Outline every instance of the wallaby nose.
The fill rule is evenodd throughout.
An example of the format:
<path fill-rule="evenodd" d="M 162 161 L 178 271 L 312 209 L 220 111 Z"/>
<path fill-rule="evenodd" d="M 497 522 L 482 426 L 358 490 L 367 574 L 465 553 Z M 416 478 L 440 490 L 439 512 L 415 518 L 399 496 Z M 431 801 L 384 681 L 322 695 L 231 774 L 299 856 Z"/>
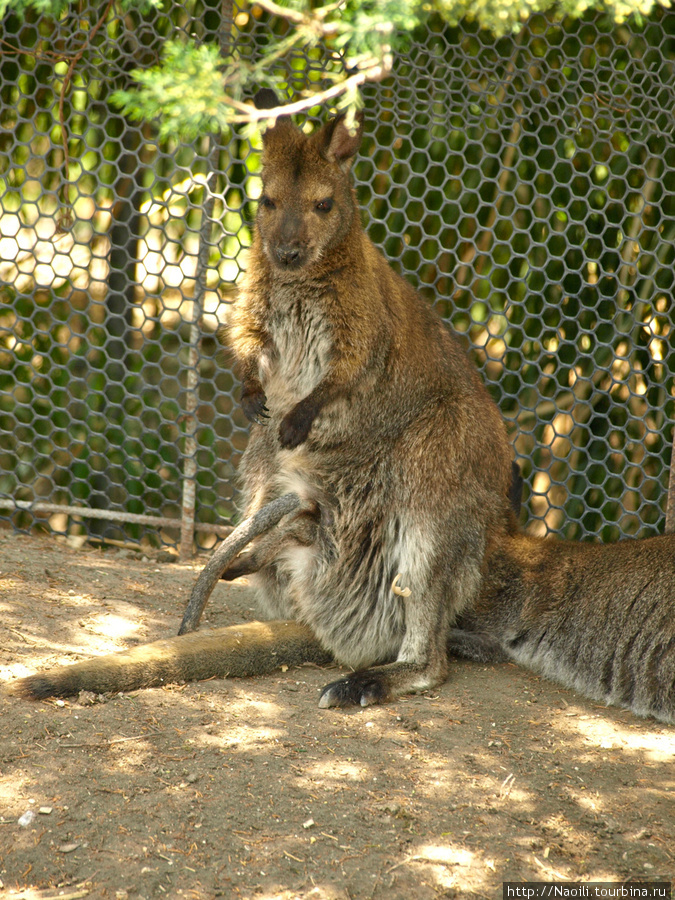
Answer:
<path fill-rule="evenodd" d="M 297 246 L 289 244 L 281 244 L 275 250 L 278 262 L 282 265 L 287 266 L 297 266 L 301 260 L 301 255 L 300 250 Z"/>

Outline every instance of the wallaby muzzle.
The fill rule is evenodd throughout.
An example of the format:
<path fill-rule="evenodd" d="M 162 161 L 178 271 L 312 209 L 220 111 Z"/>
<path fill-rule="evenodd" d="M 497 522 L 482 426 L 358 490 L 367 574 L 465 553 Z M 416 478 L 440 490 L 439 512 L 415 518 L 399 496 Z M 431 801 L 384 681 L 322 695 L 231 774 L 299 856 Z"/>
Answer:
<path fill-rule="evenodd" d="M 296 242 L 292 244 L 278 244 L 274 250 L 275 262 L 283 268 L 294 269 L 302 267 L 306 260 L 306 254 Z"/>

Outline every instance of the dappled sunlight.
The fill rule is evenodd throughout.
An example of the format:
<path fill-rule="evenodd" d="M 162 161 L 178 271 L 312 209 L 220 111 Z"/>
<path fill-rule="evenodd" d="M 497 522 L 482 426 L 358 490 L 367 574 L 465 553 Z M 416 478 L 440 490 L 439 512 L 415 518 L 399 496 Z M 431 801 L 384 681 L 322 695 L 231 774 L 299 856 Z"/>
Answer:
<path fill-rule="evenodd" d="M 48 633 L 43 624 L 31 623 L 27 614 L 10 629 L 22 642 L 21 657 L 0 667 L 0 681 L 10 681 L 32 673 L 39 667 L 69 664 L 88 656 L 103 655 L 124 649 L 130 640 L 141 641 L 146 639 L 148 612 L 130 604 L 119 603 L 119 612 L 91 610 L 101 602 L 87 594 L 70 593 L 64 594 L 45 595 L 45 599 L 51 601 L 58 610 L 59 616 L 70 614 L 78 618 L 66 626 L 67 634 L 61 626 L 57 633 Z M 7 604 L 6 613 L 16 615 L 17 610 Z M 109 606 L 118 607 L 117 603 L 110 601 Z"/>
<path fill-rule="evenodd" d="M 197 746 L 212 749 L 223 749 L 240 752 L 247 754 L 262 749 L 275 751 L 286 735 L 286 731 L 269 727 L 254 727 L 246 725 L 239 727 L 229 727 L 226 734 L 206 734 L 200 735 L 191 742 Z"/>
<path fill-rule="evenodd" d="M 362 782 L 367 774 L 368 768 L 361 764 L 329 756 L 306 767 L 305 777 L 309 783 L 337 781 L 341 783 L 350 781 L 357 782 Z"/>
<path fill-rule="evenodd" d="M 287 729 L 268 724 L 270 720 L 278 719 L 275 705 L 264 703 L 251 703 L 247 721 L 238 724 L 237 719 L 240 714 L 236 712 L 231 713 L 234 719 L 225 730 L 218 723 L 205 731 L 196 729 L 186 743 L 204 749 L 233 751 L 247 756 L 261 751 L 266 752 L 275 751 L 287 735 Z"/>
<path fill-rule="evenodd" d="M 181 596 L 188 598 L 194 570 L 200 565 L 177 565 L 170 570 L 158 567 L 155 561 L 121 557 L 116 553 L 103 553 L 72 546 L 66 541 L 42 541 L 31 544 L 32 552 L 25 553 L 25 537 L 9 537 L 3 544 L 3 563 L 0 578 L 0 611 L 5 627 L 4 643 L 5 655 L 0 658 L 0 681 L 9 682 L 40 670 L 118 651 L 136 645 L 175 634 L 180 617 Z M 163 604 L 173 607 L 170 621 L 164 615 Z M 59 558 L 59 553 L 67 555 L 67 562 Z M 175 598 L 170 587 L 175 583 Z"/>
<path fill-rule="evenodd" d="M 413 858 L 452 866 L 470 866 L 474 864 L 476 860 L 476 854 L 468 849 L 459 846 L 449 845 L 440 845 L 426 844 L 419 847 Z"/>
<path fill-rule="evenodd" d="M 447 762 L 437 758 L 428 768 L 436 768 L 432 777 L 421 782 L 418 790 L 431 799 L 443 792 L 449 797 L 460 786 L 465 790 L 473 791 L 479 788 L 481 797 L 495 806 L 506 808 L 517 808 L 523 814 L 534 813 L 538 799 L 521 775 L 515 776 L 511 768 L 496 763 L 490 767 L 490 771 L 482 772 L 479 778 L 468 773 L 462 768 L 448 771 Z"/>
<path fill-rule="evenodd" d="M 21 795 L 31 791 L 31 779 L 25 776 L 15 774 L 11 779 L 0 779 L 0 810 L 2 810 L 2 816 L 0 816 L 0 823 L 7 820 L 9 816 L 21 815 L 25 809 L 26 801 L 22 799 Z"/>
<path fill-rule="evenodd" d="M 218 867 L 222 896 L 233 896 L 232 885 L 245 886 L 251 896 L 288 900 L 335 900 L 335 890 L 365 876 L 374 898 L 458 893 L 491 896 L 498 881 L 664 874 L 672 844 L 672 729 L 594 704 L 511 665 L 487 667 L 458 662 L 448 683 L 434 692 L 367 709 L 317 710 L 318 691 L 340 671 L 301 666 L 255 679 L 227 679 L 135 691 L 127 695 L 85 696 L 35 704 L 1 696 L 4 764 L 1 799 L 16 873 L 41 860 L 41 877 L 50 878 L 62 863 L 83 878 L 103 859 L 129 860 L 147 896 L 160 896 L 157 877 L 172 897 L 170 878 L 182 873 L 198 886 L 200 872 Z M 199 565 L 163 567 L 131 557 L 94 553 L 47 541 L 7 542 L 3 569 L 13 581 L 0 607 L 6 628 L 0 675 L 4 679 L 174 633 L 180 616 L 166 598 L 188 595 Z M 252 618 L 250 594 L 221 586 L 209 612 L 219 625 Z M 51 817 L 38 816 L 29 830 L 15 824 L 30 801 L 55 809 Z M 71 856 L 54 848 L 80 844 Z"/>
<path fill-rule="evenodd" d="M 27 214 L 8 213 L 0 215 L 0 280 L 12 284 L 17 291 L 29 293 L 35 288 L 61 290 L 68 284 L 79 290 L 95 291 L 98 284 L 104 284 L 109 276 L 109 240 L 107 233 L 111 225 L 110 202 L 100 199 L 96 205 L 89 198 L 79 197 L 72 208 L 78 221 L 80 239 L 72 232 L 58 234 L 56 219 L 42 215 L 32 222 Z M 132 309 L 133 324 L 146 330 L 151 327 L 156 296 L 162 294 L 162 321 L 170 321 L 172 308 L 178 315 L 178 319 L 190 320 L 194 287 L 197 274 L 199 239 L 197 235 L 174 235 L 174 239 L 167 239 L 167 230 L 182 230 L 186 199 L 191 190 L 202 187 L 199 175 L 169 188 L 160 200 L 152 199 L 143 204 L 143 213 L 148 216 L 149 228 L 137 241 L 136 280 L 139 285 L 140 302 Z M 202 312 L 212 328 L 216 328 L 222 317 L 222 299 L 218 291 L 210 289 L 202 299 Z M 228 284 L 236 281 L 241 271 L 241 263 L 235 258 L 225 258 L 219 264 L 219 276 Z M 81 239 L 83 227 L 96 237 L 97 246 Z M 17 341 L 9 335 L 7 346 L 11 350 Z"/>
<path fill-rule="evenodd" d="M 122 649 L 113 636 L 105 642 L 97 640 L 95 646 L 91 646 L 85 637 L 87 631 L 78 625 L 73 627 L 71 638 L 67 642 L 62 636 L 50 638 L 23 625 L 21 634 L 27 645 L 20 659 L 5 665 L 0 665 L 0 681 L 10 681 L 33 673 L 38 668 L 46 666 L 67 665 L 87 656 L 102 655 Z"/>
<path fill-rule="evenodd" d="M 75 661 L 69 654 L 73 652 L 70 647 L 58 642 L 50 642 L 40 638 L 40 653 L 32 654 L 29 662 L 19 661 L 6 665 L 0 666 L 0 682 L 10 683 L 16 679 L 24 677 L 35 672 L 38 667 L 46 665 L 47 660 L 49 666 L 62 664 L 66 665 Z"/>
<path fill-rule="evenodd" d="M 675 728 L 665 731 L 669 727 L 650 720 L 641 720 L 631 715 L 629 722 L 624 723 L 610 717 L 614 709 L 608 709 L 607 715 L 601 714 L 592 715 L 568 713 L 565 717 L 556 717 L 555 727 L 567 733 L 577 733 L 591 749 L 602 751 L 623 750 L 644 753 L 646 760 L 657 762 L 672 762 L 675 758 Z"/>
<path fill-rule="evenodd" d="M 121 639 L 129 638 L 136 635 L 140 631 L 138 621 L 133 621 L 128 618 L 108 613 L 91 613 L 86 620 L 81 626 L 94 633 L 105 637 L 113 641 Z"/>
<path fill-rule="evenodd" d="M 437 890 L 460 890 L 472 893 L 488 889 L 497 871 L 496 861 L 493 857 L 478 850 L 473 850 L 459 844 L 442 841 L 438 843 L 433 842 L 412 844 L 408 857 L 390 868 L 391 873 L 406 867 L 417 877 L 428 884 L 432 882 Z"/>

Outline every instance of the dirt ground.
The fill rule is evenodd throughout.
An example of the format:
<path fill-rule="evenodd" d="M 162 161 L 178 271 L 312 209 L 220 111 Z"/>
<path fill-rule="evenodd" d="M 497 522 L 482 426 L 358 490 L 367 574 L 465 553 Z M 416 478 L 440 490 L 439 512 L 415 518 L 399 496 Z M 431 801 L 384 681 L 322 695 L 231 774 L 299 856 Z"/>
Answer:
<path fill-rule="evenodd" d="M 512 665 L 486 666 L 457 662 L 443 688 L 385 706 L 344 712 L 317 709 L 318 690 L 337 674 L 308 666 L 261 679 L 220 681 L 140 691 L 131 695 L 30 703 L 2 695 L 0 718 L 0 896 L 18 898 L 247 898 L 265 900 L 353 900 L 454 897 L 501 898 L 503 881 L 675 880 L 675 729 L 589 702 Z M 39 669 L 174 634 L 203 560 L 185 566 L 132 552 L 71 546 L 55 538 L 1 535 L 0 540 L 0 677 L 4 682 Z M 202 628 L 254 619 L 246 584 L 219 584 L 210 602 Z"/>

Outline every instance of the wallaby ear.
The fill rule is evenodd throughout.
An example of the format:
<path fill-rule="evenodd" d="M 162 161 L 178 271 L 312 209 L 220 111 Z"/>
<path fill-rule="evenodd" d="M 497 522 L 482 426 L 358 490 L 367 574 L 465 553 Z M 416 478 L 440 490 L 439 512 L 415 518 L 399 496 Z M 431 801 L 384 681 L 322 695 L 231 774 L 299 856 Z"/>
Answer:
<path fill-rule="evenodd" d="M 359 150 L 363 134 L 363 111 L 358 111 L 355 115 L 352 130 L 347 127 L 345 113 L 326 123 L 317 135 L 317 139 L 323 144 L 323 152 L 328 160 L 336 162 L 344 172 L 349 170 L 353 158 Z"/>
<path fill-rule="evenodd" d="M 268 88 L 262 88 L 254 95 L 254 104 L 257 109 L 271 109 L 276 107 L 282 105 L 274 91 Z"/>
<path fill-rule="evenodd" d="M 270 127 L 265 128 L 262 136 L 263 140 L 263 146 L 270 149 L 278 139 L 289 139 L 289 133 L 296 130 L 291 118 L 287 114 L 277 118 Z M 256 93 L 254 97 L 254 104 L 256 108 L 261 110 L 272 109 L 283 105 L 283 101 L 278 98 L 274 91 L 268 88 L 263 88 Z"/>

